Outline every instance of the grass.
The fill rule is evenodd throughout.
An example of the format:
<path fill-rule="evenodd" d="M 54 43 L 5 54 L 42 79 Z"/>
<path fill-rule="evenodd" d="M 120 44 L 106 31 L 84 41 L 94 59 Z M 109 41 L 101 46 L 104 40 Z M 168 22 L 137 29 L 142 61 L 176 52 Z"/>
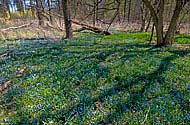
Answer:
<path fill-rule="evenodd" d="M 177 49 L 173 47 L 159 48 L 155 48 L 151 45 L 147 45 L 148 35 L 145 33 L 116 34 L 108 36 L 81 33 L 83 34 L 76 34 L 74 39 L 57 42 L 50 42 L 42 40 L 33 40 L 19 41 L 21 43 L 13 44 L 12 48 L 15 52 L 8 56 L 0 59 L 0 77 L 7 79 L 11 79 L 16 77 L 17 72 L 19 67 L 27 67 L 26 71 L 22 77 L 14 80 L 8 90 L 1 94 L 0 105 L 0 123 L 19 124 L 154 124 L 190 124 L 190 118 L 190 50 Z M 2 43 L 1 48 L 7 49 Z"/>
<path fill-rule="evenodd" d="M 121 40 L 124 39 L 131 39 L 139 42 L 143 42 L 151 40 L 150 39 L 150 35 L 152 34 L 148 33 L 144 32 L 145 33 L 139 32 L 137 32 L 135 33 L 120 34 L 116 34 L 112 35 L 112 36 L 111 40 L 112 38 L 115 39 Z M 174 39 L 174 43 L 181 44 L 190 44 L 190 35 L 188 34 L 179 34 L 175 35 Z M 153 41 L 156 41 L 156 38 L 154 34 L 153 39 Z"/>
<path fill-rule="evenodd" d="M 179 34 L 175 36 L 174 40 L 176 43 L 185 44 L 190 44 L 190 35 L 189 34 L 179 35 Z"/>

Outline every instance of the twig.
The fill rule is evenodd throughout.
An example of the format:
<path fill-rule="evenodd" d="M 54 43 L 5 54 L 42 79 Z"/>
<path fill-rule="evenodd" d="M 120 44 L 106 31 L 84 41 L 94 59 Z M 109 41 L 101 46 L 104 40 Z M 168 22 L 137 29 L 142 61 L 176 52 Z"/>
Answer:
<path fill-rule="evenodd" d="M 6 57 L 8 55 L 7 51 L 6 53 L 0 54 L 0 58 Z"/>
<path fill-rule="evenodd" d="M 22 67 L 24 68 L 19 68 L 18 75 L 17 73 L 16 78 L 14 78 L 5 82 L 2 84 L 0 84 L 0 93 L 7 89 L 10 85 L 11 83 L 14 79 L 18 79 L 18 78 L 22 77 L 22 76 L 24 73 L 26 69 L 26 67 Z"/>
<path fill-rule="evenodd" d="M 48 23 L 47 22 L 47 26 L 58 31 L 65 31 L 63 29 L 59 27 L 55 27 L 52 25 Z"/>
<path fill-rule="evenodd" d="M 144 125 L 148 117 L 149 112 L 150 110 L 150 106 L 145 116 L 145 118 L 143 122 L 140 124 Z"/>

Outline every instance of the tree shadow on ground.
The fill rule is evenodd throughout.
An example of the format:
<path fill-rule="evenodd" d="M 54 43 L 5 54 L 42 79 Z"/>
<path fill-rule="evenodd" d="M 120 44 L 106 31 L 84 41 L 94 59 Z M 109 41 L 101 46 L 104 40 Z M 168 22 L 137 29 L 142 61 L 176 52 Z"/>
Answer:
<path fill-rule="evenodd" d="M 40 115 L 37 121 L 41 123 L 46 119 L 51 118 L 58 122 L 66 123 L 70 117 L 74 118 L 77 114 L 82 118 L 84 107 L 94 107 L 94 110 L 99 108 L 95 106 L 96 101 L 97 102 L 103 103 L 108 96 L 113 96 L 122 91 L 129 91 L 130 95 L 130 103 L 127 99 L 120 102 L 114 110 L 110 111 L 105 118 L 97 122 L 100 124 L 113 124 L 120 116 L 114 114 L 117 112 L 121 115 L 129 111 L 138 111 L 142 110 L 139 104 L 146 103 L 154 98 L 146 97 L 145 93 L 155 81 L 159 84 L 162 84 L 166 81 L 163 75 L 168 69 L 172 61 L 180 57 L 184 57 L 189 54 L 189 50 L 168 50 L 172 54 L 168 56 L 161 59 L 160 64 L 156 70 L 146 74 L 146 73 L 134 75 L 131 77 L 134 79 L 128 79 L 127 76 L 125 77 L 117 75 L 118 76 L 110 76 L 109 71 L 109 67 L 103 68 L 99 67 L 101 63 L 105 63 L 110 56 L 116 56 L 117 58 L 117 53 L 124 52 L 119 59 L 115 61 L 121 60 L 122 64 L 127 60 L 129 60 L 137 55 L 144 56 L 144 54 L 153 55 L 162 50 L 158 49 L 154 50 L 153 46 L 147 44 L 141 43 L 131 43 L 115 44 L 108 46 L 105 44 L 98 44 L 96 43 L 92 44 L 81 43 L 77 45 L 68 43 L 60 44 L 60 46 L 52 44 L 42 43 L 33 43 L 32 46 L 30 45 L 28 50 L 26 50 L 27 46 L 24 48 L 17 50 L 17 53 L 11 55 L 11 58 L 14 58 L 14 61 L 25 60 L 20 64 L 29 65 L 36 65 L 39 61 L 32 63 L 30 58 L 38 60 L 42 57 L 44 62 L 51 62 L 51 58 L 55 55 L 60 57 L 64 60 L 72 60 L 70 59 L 78 57 L 78 59 L 71 62 L 69 65 L 60 67 L 61 68 L 65 68 L 64 74 L 69 75 L 72 70 L 79 65 L 84 62 L 90 65 L 93 63 L 93 66 L 89 67 L 85 73 L 80 72 L 85 76 L 94 71 L 95 67 L 96 69 L 97 77 L 94 78 L 98 80 L 104 75 L 98 70 L 102 70 L 106 72 L 106 75 L 102 78 L 108 78 L 107 82 L 115 81 L 113 82 L 117 83 L 110 86 L 112 87 L 106 87 L 97 92 L 97 94 L 95 95 L 82 98 L 77 102 L 72 101 L 65 107 L 48 116 L 46 112 L 41 114 Z M 178 95 L 180 95 L 175 93 L 181 93 L 177 90 L 173 89 L 169 90 L 169 94 L 175 95 L 172 97 L 179 99 Z M 88 90 L 88 93 L 85 94 L 86 90 L 81 89 L 82 94 L 87 95 L 96 91 L 97 87 L 93 90 Z M 134 87 L 140 83 L 141 88 L 137 90 L 131 91 L 130 89 Z M 182 105 L 182 108 L 188 108 L 187 104 L 182 104 L 182 98 L 179 103 Z M 71 47 L 76 47 L 78 50 L 67 50 Z M 12 60 L 9 59 L 0 62 L 0 64 L 4 64 L 1 62 L 7 62 Z M 19 91 L 18 94 L 24 93 L 24 90 L 14 90 Z M 76 87 L 80 87 L 81 83 L 76 85 Z M 31 118 L 30 121 L 35 121 L 36 119 Z M 9 96 L 9 102 L 12 100 Z M 26 75 L 30 75 L 29 71 Z M 17 96 L 15 92 L 13 96 Z M 23 118 L 26 116 L 21 116 L 19 117 Z M 84 67 L 81 65 L 81 69 Z M 24 52 L 28 51 L 28 53 Z"/>
<path fill-rule="evenodd" d="M 149 87 L 150 89 L 150 85 L 155 82 L 155 80 L 160 84 L 164 84 L 165 80 L 165 79 L 162 75 L 166 72 L 170 65 L 171 61 L 172 61 L 180 57 L 185 57 L 190 51 L 184 50 L 176 50 L 174 51 L 169 51 L 173 54 L 169 56 L 164 58 L 163 58 L 157 70 L 149 74 L 144 74 L 133 76 L 134 79 L 130 81 L 127 80 L 119 77 L 115 78 L 115 79 L 121 83 L 124 83 L 121 85 L 117 85 L 105 91 L 96 97 L 95 100 L 99 100 L 103 101 L 106 97 L 107 95 L 108 97 L 110 92 L 114 90 L 118 92 L 121 91 L 129 91 L 130 88 L 138 84 L 144 83 L 142 88 L 140 90 L 132 92 L 131 94 L 130 101 L 132 101 L 128 104 L 126 103 L 128 102 L 124 101 L 125 103 L 120 104 L 121 106 L 114 112 L 118 112 L 122 113 L 120 115 L 126 111 L 124 108 L 126 107 L 131 110 L 141 110 L 143 109 L 138 109 L 139 105 L 147 102 L 157 97 L 150 98 L 146 97 L 143 100 L 146 91 Z M 174 99 L 175 97 L 178 101 L 180 98 L 179 104 L 180 106 L 181 104 L 181 108 L 188 108 L 189 111 L 190 109 L 190 107 L 186 105 L 189 105 L 187 104 L 182 104 L 183 101 L 181 97 L 179 97 L 179 94 L 177 95 L 176 93 L 181 93 L 180 94 L 181 96 L 182 94 L 179 90 L 175 90 L 173 87 L 172 90 L 168 90 L 169 92 L 169 94 L 174 95 Z M 112 120 L 117 116 L 114 116 L 114 113 L 110 113 L 107 117 L 107 121 L 100 121 L 105 124 L 112 123 Z"/>
<path fill-rule="evenodd" d="M 111 110 L 108 114 L 105 118 L 105 119 L 101 120 L 98 124 L 114 124 L 114 121 L 117 121 L 117 118 L 119 118 L 118 113 L 121 115 L 126 112 L 131 111 L 138 111 L 142 110 L 140 105 L 138 104 L 141 104 L 146 103 L 160 95 L 156 95 L 156 96 L 150 98 L 148 97 L 144 97 L 145 93 L 150 87 L 151 84 L 155 84 L 153 83 L 156 82 L 159 84 L 164 84 L 165 80 L 165 79 L 162 75 L 167 71 L 170 66 L 171 61 L 173 61 L 178 58 L 181 57 L 185 57 L 190 51 L 188 50 L 175 50 L 171 51 L 168 51 L 172 53 L 173 54 L 162 59 L 160 64 L 158 68 L 154 71 L 152 73 L 146 74 L 134 75 L 132 80 L 118 76 L 114 77 L 113 80 L 120 84 L 116 84 L 112 86 L 112 87 L 101 90 L 98 94 L 91 98 L 89 96 L 89 98 L 85 100 L 80 100 L 82 101 L 78 104 L 72 104 L 65 108 L 65 110 L 60 110 L 58 114 L 63 114 L 57 119 L 63 121 L 63 123 L 67 121 L 67 117 L 74 117 L 76 114 L 78 109 L 79 109 L 84 106 L 92 106 L 97 102 L 104 102 L 107 97 L 112 96 L 115 94 L 119 93 L 121 91 L 129 91 L 132 87 L 136 87 L 134 86 L 143 83 L 143 87 L 139 90 L 131 92 L 130 95 L 130 102 L 126 102 L 129 100 L 125 100 L 121 102 L 113 112 Z M 175 88 L 170 89 L 172 90 L 168 90 L 172 97 L 176 99 L 176 100 L 180 100 L 178 103 L 181 105 L 181 108 L 185 108 L 189 110 L 188 104 L 182 104 L 183 100 L 179 98 L 181 98 L 177 93 L 183 94 L 178 90 L 175 90 Z M 155 51 L 152 51 L 149 49 L 150 54 L 154 53 Z M 145 51 L 140 51 L 138 52 L 142 53 Z M 101 61 L 105 61 L 105 59 L 101 59 Z M 118 111 L 117 115 L 114 114 Z M 131 55 L 127 58 L 132 57 Z M 159 52 L 160 51 L 156 51 L 157 52 Z M 70 114 L 70 116 L 67 115 Z"/>
<path fill-rule="evenodd" d="M 61 109 L 60 114 L 62 114 L 62 117 L 60 117 L 65 123 L 66 119 L 65 118 L 66 114 L 67 114 L 78 108 L 80 108 L 81 105 L 94 105 L 94 103 L 98 101 L 102 102 L 109 96 L 113 96 L 114 93 L 117 93 L 121 91 L 127 91 L 134 86 L 143 82 L 144 84 L 140 91 L 136 91 L 131 93 L 131 100 L 130 104 L 126 104 L 126 100 L 125 103 L 121 103 L 119 107 L 115 112 L 119 111 L 121 116 L 126 110 L 122 108 L 126 108 L 126 107 L 131 110 L 137 110 L 133 107 L 139 107 L 137 106 L 140 100 L 141 104 L 149 101 L 153 99 L 154 98 L 148 98 L 148 97 L 144 100 L 142 100 L 142 98 L 147 88 L 156 80 L 159 84 L 163 84 L 165 80 L 166 79 L 162 76 L 167 70 L 170 66 L 171 61 L 172 61 L 180 57 L 185 57 L 189 52 L 189 50 L 174 50 L 172 51 L 168 51 L 173 54 L 162 59 L 158 69 L 153 72 L 148 74 L 144 74 L 138 75 L 133 76 L 134 79 L 132 80 L 128 80 L 123 78 L 119 76 L 115 77 L 114 80 L 121 84 L 114 85 L 114 86 L 108 89 L 104 90 L 101 91 L 98 95 L 93 98 L 91 98 L 88 100 L 84 102 L 83 101 L 78 105 L 73 104 L 73 106 L 70 105 L 70 106 L 65 109 L 67 110 L 62 110 Z M 109 114 L 106 119 L 108 120 L 106 121 L 101 121 L 100 123 L 106 124 L 111 123 L 114 117 L 116 117 L 114 114 L 110 113 Z M 105 55 L 108 55 L 103 58 L 97 58 L 101 61 L 105 61 L 107 57 L 108 57 L 118 51 L 110 52 L 107 53 L 109 54 L 103 53 Z M 154 52 L 159 52 L 159 50 L 153 50 L 153 52 L 151 47 L 149 50 L 148 48 L 148 53 L 151 54 L 156 53 Z M 177 90 L 173 89 L 168 92 L 172 95 L 177 92 L 179 91 Z M 131 57 L 131 58 L 135 56 L 135 53 L 134 55 L 126 56 L 125 54 L 125 58 L 128 59 Z M 142 53 L 146 51 L 133 51 L 133 52 L 142 54 Z M 136 44 L 133 46 L 140 47 L 148 47 L 145 45 L 146 46 L 142 46 L 140 45 Z M 174 98 L 179 99 L 180 97 L 174 95 Z M 185 106 L 188 109 L 187 104 L 183 104 L 182 108 L 183 107 Z M 182 100 L 178 103 L 181 104 Z M 76 114 L 72 114 L 73 116 Z"/>

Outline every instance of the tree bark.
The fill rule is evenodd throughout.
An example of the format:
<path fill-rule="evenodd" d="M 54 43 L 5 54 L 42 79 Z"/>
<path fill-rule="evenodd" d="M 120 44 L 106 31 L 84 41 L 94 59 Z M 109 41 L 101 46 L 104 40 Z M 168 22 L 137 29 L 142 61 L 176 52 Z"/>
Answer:
<path fill-rule="evenodd" d="M 7 0 L 4 0 L 0 1 L 1 2 L 2 2 L 0 5 L 0 9 L 5 20 L 5 21 L 9 20 L 11 15 L 10 13 L 9 2 L 11 1 Z"/>
<path fill-rule="evenodd" d="M 150 45 L 151 43 L 153 38 L 155 25 L 153 24 L 152 28 L 151 35 L 149 42 Z"/>
<path fill-rule="evenodd" d="M 36 7 L 38 20 L 39 21 L 39 25 L 44 25 L 43 14 L 43 8 L 42 1 L 40 0 L 36 0 Z"/>
<path fill-rule="evenodd" d="M 6 3 L 5 2 L 6 6 L 6 10 L 10 16 L 11 14 L 9 5 L 10 1 L 8 0 L 5 1 Z"/>
<path fill-rule="evenodd" d="M 50 14 L 51 12 L 51 0 L 46 1 L 48 2 L 48 10 Z M 53 16 L 49 15 L 49 20 L 52 25 L 52 17 Z"/>
<path fill-rule="evenodd" d="M 131 0 L 129 0 L 128 3 L 128 13 L 127 20 L 129 24 L 130 21 L 131 9 Z"/>
<path fill-rule="evenodd" d="M 93 5 L 94 3 L 93 8 L 93 26 L 96 26 L 96 0 L 92 1 L 94 2 Z"/>
<path fill-rule="evenodd" d="M 34 10 L 35 12 L 34 1 L 35 0 L 31 0 L 29 1 L 31 12 L 32 12 L 32 16 L 34 16 L 35 15 Z"/>
<path fill-rule="evenodd" d="M 160 0 L 160 4 L 158 9 L 158 13 L 157 11 L 158 15 L 157 22 L 155 26 L 156 26 L 157 41 L 157 46 L 162 46 L 163 44 L 163 39 L 164 41 L 163 36 L 164 38 L 163 34 L 164 36 L 163 31 L 163 19 L 164 5 L 164 0 Z"/>
<path fill-rule="evenodd" d="M 77 30 L 74 31 L 79 32 L 84 30 L 88 30 L 92 31 L 96 33 L 103 33 L 105 35 L 111 35 L 111 33 L 109 32 L 94 26 L 88 25 L 84 23 L 79 22 L 74 20 L 72 20 L 72 23 L 82 26 L 83 27 Z"/>
<path fill-rule="evenodd" d="M 127 0 L 125 0 L 124 3 L 124 9 L 123 7 L 124 11 L 123 9 L 124 16 L 123 21 L 124 23 L 126 19 L 126 11 L 127 7 L 126 9 L 127 5 Z"/>
<path fill-rule="evenodd" d="M 164 42 L 165 45 L 172 45 L 173 41 L 173 40 L 177 26 L 177 23 L 180 16 L 181 11 L 183 6 L 181 2 L 178 0 L 177 0 L 176 5 L 176 9 L 175 7 L 174 14 L 173 15 L 168 29 L 166 35 Z"/>
<path fill-rule="evenodd" d="M 146 19 L 145 8 L 143 3 L 138 3 L 142 5 L 138 5 L 140 6 L 141 16 L 141 25 L 140 32 L 143 32 L 145 28 L 146 23 Z"/>
<path fill-rule="evenodd" d="M 157 13 L 149 0 L 142 0 L 143 2 L 149 10 L 154 22 L 156 30 L 157 42 L 157 46 L 161 46 L 163 43 L 163 21 L 162 23 L 163 19 L 163 10 L 161 10 L 157 15 Z M 159 1 L 161 2 L 160 5 L 160 9 L 163 8 L 162 5 L 163 0 Z"/>
<path fill-rule="evenodd" d="M 65 27 L 66 34 L 66 38 L 69 39 L 73 37 L 72 24 L 70 17 L 70 13 L 68 5 L 68 0 L 62 0 L 62 4 L 64 17 Z"/>
<path fill-rule="evenodd" d="M 148 23 L 146 27 L 145 32 L 147 32 L 150 26 L 150 24 L 152 19 L 151 15 L 148 21 Z"/>

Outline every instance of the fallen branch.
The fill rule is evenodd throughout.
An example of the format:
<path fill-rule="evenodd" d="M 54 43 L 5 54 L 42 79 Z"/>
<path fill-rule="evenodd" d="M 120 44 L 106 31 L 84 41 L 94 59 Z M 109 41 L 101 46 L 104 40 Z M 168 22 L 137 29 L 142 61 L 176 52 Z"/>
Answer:
<path fill-rule="evenodd" d="M 143 122 L 142 121 L 142 125 L 144 125 L 146 122 L 147 121 L 148 115 L 150 111 L 150 106 L 145 116 L 145 118 Z"/>
<path fill-rule="evenodd" d="M 52 25 L 48 23 L 47 22 L 47 26 L 58 31 L 64 31 L 61 27 L 57 26 L 58 27 L 55 27 Z"/>
<path fill-rule="evenodd" d="M 10 54 L 15 52 L 15 50 L 10 50 L 10 49 L 8 45 L 8 50 L 3 53 L 0 53 L 0 59 L 4 57 L 6 57 L 10 55 Z"/>
<path fill-rule="evenodd" d="M 124 33 L 128 33 L 128 31 L 126 30 L 113 30 L 115 31 Z"/>
<path fill-rule="evenodd" d="M 5 32 L 6 31 L 18 29 L 30 26 L 32 23 L 28 23 L 30 24 L 25 24 L 15 27 L 9 27 L 5 29 L 1 29 L 2 32 Z"/>
<path fill-rule="evenodd" d="M 87 28 L 83 27 L 75 30 L 72 31 L 75 32 L 80 32 L 86 30 L 86 29 Z"/>
<path fill-rule="evenodd" d="M 6 82 L 1 85 L 0 86 L 0 92 L 1 92 L 8 88 L 8 87 L 11 83 L 11 80 L 10 80 Z"/>
<path fill-rule="evenodd" d="M 9 85 L 10 87 L 11 82 L 15 79 L 12 79 L 7 81 L 2 84 L 0 84 L 0 93 L 4 91 L 4 90 L 8 88 Z M 17 69 L 19 70 L 17 75 L 16 76 L 15 80 L 17 78 L 23 77 L 22 76 L 24 73 L 26 69 L 26 67 L 21 68 Z"/>
<path fill-rule="evenodd" d="M 16 74 L 16 78 L 20 78 L 22 76 L 26 69 L 26 67 L 21 68 L 17 69 L 19 70 L 17 76 Z"/>
<path fill-rule="evenodd" d="M 89 30 L 94 32 L 97 33 L 103 33 L 105 35 L 111 35 L 110 31 L 109 33 L 108 30 L 104 30 L 100 28 L 93 26 L 83 23 L 79 22 L 75 20 L 71 20 L 71 22 L 77 25 L 78 25 L 82 26 L 81 30 L 78 30 L 78 32 L 85 30 Z M 46 11 L 46 14 L 53 16 L 58 16 L 56 17 L 65 18 L 63 16 L 58 14 L 52 13 L 47 13 Z M 56 27 L 51 27 L 54 28 Z M 75 31 L 77 31 L 76 29 Z"/>
<path fill-rule="evenodd" d="M 0 54 L 0 58 L 6 57 L 8 54 L 9 53 L 2 53 L 4 54 Z"/>
<path fill-rule="evenodd" d="M 102 29 L 97 27 L 92 26 L 84 23 L 81 23 L 74 20 L 71 20 L 72 21 L 72 23 L 79 25 L 83 27 L 80 29 L 78 31 L 89 30 L 95 32 L 95 33 L 103 33 L 104 35 L 110 35 L 111 33 L 107 31 L 105 31 Z M 77 30 L 76 30 L 77 31 Z"/>

